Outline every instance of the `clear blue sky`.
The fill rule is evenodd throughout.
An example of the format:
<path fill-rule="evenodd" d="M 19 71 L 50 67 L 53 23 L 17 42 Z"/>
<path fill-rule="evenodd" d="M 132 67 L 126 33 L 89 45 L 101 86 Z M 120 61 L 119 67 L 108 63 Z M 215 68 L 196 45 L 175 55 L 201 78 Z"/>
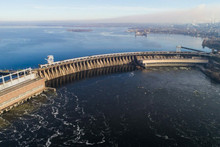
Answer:
<path fill-rule="evenodd" d="M 155 13 L 165 11 L 175 10 L 182 9 L 188 9 L 197 7 L 202 4 L 209 5 L 220 5 L 220 0 L 0 0 L 0 21 L 32 21 L 37 20 L 35 21 L 42 20 L 85 20 L 105 18 L 112 18 L 116 17 L 134 15 Z"/>

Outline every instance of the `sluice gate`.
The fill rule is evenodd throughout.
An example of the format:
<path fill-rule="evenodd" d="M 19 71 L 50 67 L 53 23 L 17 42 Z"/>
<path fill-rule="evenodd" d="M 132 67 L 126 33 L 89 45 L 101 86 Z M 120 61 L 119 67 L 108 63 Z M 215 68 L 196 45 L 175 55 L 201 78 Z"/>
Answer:
<path fill-rule="evenodd" d="M 188 63 L 193 62 L 193 64 L 195 60 L 195 64 L 200 63 L 204 64 L 208 62 L 208 60 L 209 54 L 204 53 L 190 52 L 131 52 L 129 53 L 125 53 L 109 54 L 90 56 L 65 60 L 56 62 L 53 62 L 49 64 L 39 65 L 39 69 L 37 69 L 37 73 L 41 78 L 45 78 L 46 81 L 48 81 L 64 76 L 84 71 L 103 68 L 108 67 L 124 65 L 139 64 L 141 59 L 142 60 L 146 60 L 143 62 L 156 62 L 154 61 L 161 62 L 159 61 L 168 63 L 177 61 L 175 60 L 179 58 L 178 63 L 185 62 L 183 63 L 190 62 Z M 181 65 L 183 64 L 178 64 Z"/>
<path fill-rule="evenodd" d="M 108 54 L 98 55 L 76 58 L 55 62 L 53 60 L 53 56 L 49 56 L 48 64 L 40 65 L 39 64 L 39 68 L 33 70 L 29 69 L 24 70 L 20 71 L 4 76 L 0 77 L 0 113 L 9 109 L 42 92 L 46 89 L 46 86 L 50 86 L 54 87 L 62 85 L 63 83 L 70 82 L 89 77 L 101 75 L 123 71 L 129 71 L 134 69 L 136 65 L 142 65 L 139 63 L 150 65 L 162 66 L 171 64 L 177 66 L 188 65 L 189 62 L 190 65 L 201 64 L 207 64 L 209 60 L 213 55 L 207 53 L 189 52 L 130 52 L 128 53 L 122 53 Z"/>
<path fill-rule="evenodd" d="M 63 63 L 52 65 L 45 68 L 39 68 L 38 70 L 38 74 L 40 77 L 44 77 L 46 80 L 47 81 L 54 79 L 71 74 L 72 74 L 84 71 L 109 67 L 124 65 L 128 65 L 133 63 L 135 56 L 122 56 L 120 57 L 114 57 L 96 58 L 90 58 L 79 60 L 68 61 Z"/>

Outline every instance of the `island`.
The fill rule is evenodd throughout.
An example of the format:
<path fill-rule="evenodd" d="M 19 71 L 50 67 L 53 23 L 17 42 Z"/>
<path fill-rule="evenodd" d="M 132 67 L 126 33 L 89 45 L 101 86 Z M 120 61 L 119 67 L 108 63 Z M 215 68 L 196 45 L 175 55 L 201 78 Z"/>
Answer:
<path fill-rule="evenodd" d="M 91 29 L 67 29 L 68 32 L 90 32 L 94 30 Z"/>

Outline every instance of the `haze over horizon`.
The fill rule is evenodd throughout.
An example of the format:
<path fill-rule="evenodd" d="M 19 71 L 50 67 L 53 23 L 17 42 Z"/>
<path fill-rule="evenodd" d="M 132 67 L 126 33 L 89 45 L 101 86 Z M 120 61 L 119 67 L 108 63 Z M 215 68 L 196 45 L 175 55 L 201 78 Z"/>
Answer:
<path fill-rule="evenodd" d="M 70 21 L 87 22 L 110 23 L 201 23 L 220 22 L 220 2 L 216 0 L 209 1 L 203 0 L 197 0 L 188 2 L 180 0 L 159 0 L 151 1 L 139 0 L 135 1 L 129 0 L 119 0 L 121 1 L 113 0 L 105 2 L 100 0 L 88 1 L 90 0 L 77 1 L 65 0 L 61 1 L 57 0 L 50 0 L 46 1 L 42 0 L 35 0 L 31 1 L 25 0 L 17 0 L 13 2 L 9 1 L 1 2 L 0 9 L 0 22 L 23 21 Z"/>

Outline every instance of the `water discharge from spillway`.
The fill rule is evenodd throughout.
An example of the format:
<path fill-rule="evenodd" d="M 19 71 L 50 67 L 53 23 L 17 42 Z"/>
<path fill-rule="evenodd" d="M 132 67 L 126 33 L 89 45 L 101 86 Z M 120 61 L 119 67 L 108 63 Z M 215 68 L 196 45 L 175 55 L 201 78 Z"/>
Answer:
<path fill-rule="evenodd" d="M 69 83 L 74 82 L 88 78 L 90 78 L 98 76 L 107 75 L 115 73 L 119 73 L 132 71 L 136 69 L 137 68 L 133 65 L 124 65 L 122 66 L 115 66 L 102 68 L 89 70 L 79 72 L 72 74 L 71 74 L 54 79 L 46 82 L 46 86 L 49 87 L 59 87 L 65 84 Z"/>

